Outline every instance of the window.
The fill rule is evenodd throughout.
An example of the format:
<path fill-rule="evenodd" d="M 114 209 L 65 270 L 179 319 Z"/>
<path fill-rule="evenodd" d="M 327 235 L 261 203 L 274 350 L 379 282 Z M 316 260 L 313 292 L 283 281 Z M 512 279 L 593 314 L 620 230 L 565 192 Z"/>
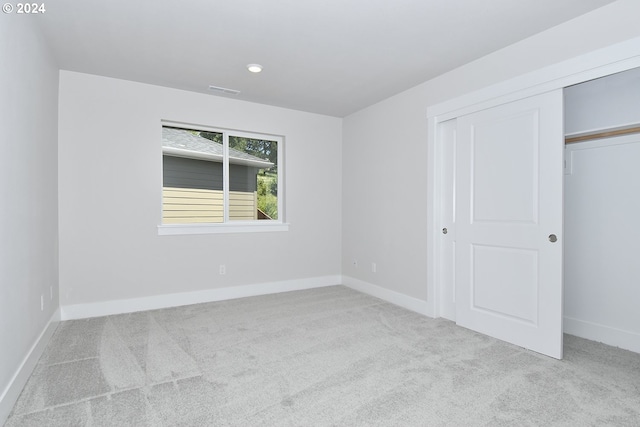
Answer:
<path fill-rule="evenodd" d="M 163 188 L 162 195 L 162 229 L 175 229 L 183 225 L 182 230 L 198 230 L 202 232 L 217 232 L 229 226 L 259 226 L 283 224 L 282 199 L 282 137 L 224 130 L 186 128 L 164 122 L 162 129 Z M 170 231 L 160 234 L 176 234 Z"/>

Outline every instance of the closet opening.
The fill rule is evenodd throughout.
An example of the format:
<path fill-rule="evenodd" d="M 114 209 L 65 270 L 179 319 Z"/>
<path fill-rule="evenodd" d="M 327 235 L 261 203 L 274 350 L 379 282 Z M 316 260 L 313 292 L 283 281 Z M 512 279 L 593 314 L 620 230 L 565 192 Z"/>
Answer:
<path fill-rule="evenodd" d="M 640 101 L 640 67 L 564 88 L 565 156 L 564 205 L 564 332 L 573 335 L 634 351 L 640 353 L 640 312 L 637 308 L 637 302 L 640 298 L 640 263 L 637 258 L 640 251 Z"/>

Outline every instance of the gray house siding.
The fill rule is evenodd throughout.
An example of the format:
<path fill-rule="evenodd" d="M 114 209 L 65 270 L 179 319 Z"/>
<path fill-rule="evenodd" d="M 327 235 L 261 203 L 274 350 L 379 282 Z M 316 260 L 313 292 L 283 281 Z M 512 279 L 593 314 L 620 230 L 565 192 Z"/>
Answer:
<path fill-rule="evenodd" d="M 257 191 L 257 175 L 259 170 L 258 168 L 239 165 L 230 164 L 229 173 L 230 171 L 230 191 L 253 192 Z"/>
<path fill-rule="evenodd" d="M 223 191 L 223 172 L 221 163 L 202 160 L 184 158 L 164 155 L 163 158 L 163 187 L 186 188 L 216 190 Z M 258 170 L 257 168 L 238 165 L 230 164 L 229 172 L 230 176 L 230 191 L 253 192 L 257 191 L 257 182 L 256 177 Z"/>

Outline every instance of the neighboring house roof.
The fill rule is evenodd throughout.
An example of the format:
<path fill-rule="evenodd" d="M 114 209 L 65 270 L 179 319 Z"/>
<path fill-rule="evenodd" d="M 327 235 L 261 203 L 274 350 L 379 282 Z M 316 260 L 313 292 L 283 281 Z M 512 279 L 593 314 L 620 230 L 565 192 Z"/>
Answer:
<path fill-rule="evenodd" d="M 223 160 L 223 145 L 213 141 L 187 130 L 167 127 L 163 127 L 163 154 L 177 157 L 181 157 L 220 162 Z M 229 147 L 229 162 L 233 164 L 237 164 L 261 168 L 271 168 L 274 164 L 266 160 Z"/>

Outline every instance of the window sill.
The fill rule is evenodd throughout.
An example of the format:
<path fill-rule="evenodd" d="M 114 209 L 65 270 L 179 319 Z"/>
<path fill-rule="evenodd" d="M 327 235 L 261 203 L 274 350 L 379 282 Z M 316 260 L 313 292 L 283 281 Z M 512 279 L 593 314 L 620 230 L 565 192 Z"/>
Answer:
<path fill-rule="evenodd" d="M 262 223 L 232 224 L 186 224 L 164 225 L 158 225 L 158 235 L 181 235 L 204 234 L 239 233 L 270 232 L 280 232 L 289 230 L 289 224 L 277 222 L 268 224 Z"/>

